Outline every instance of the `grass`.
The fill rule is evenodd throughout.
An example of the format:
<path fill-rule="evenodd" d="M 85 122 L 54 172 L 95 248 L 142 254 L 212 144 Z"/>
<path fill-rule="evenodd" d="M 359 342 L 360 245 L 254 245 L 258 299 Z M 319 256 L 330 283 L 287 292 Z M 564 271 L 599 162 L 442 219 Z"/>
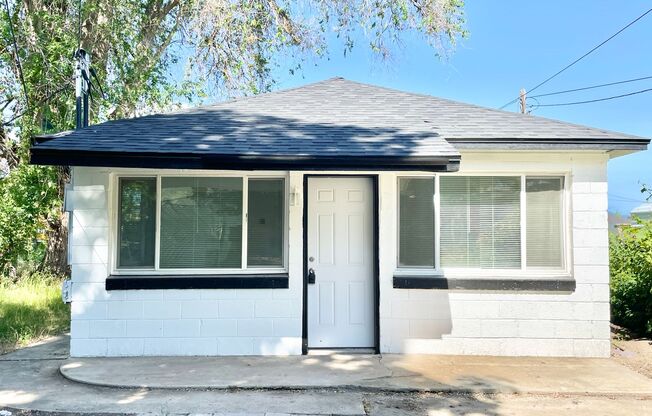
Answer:
<path fill-rule="evenodd" d="M 61 299 L 61 280 L 37 274 L 27 278 L 23 278 L 15 282 L 8 282 L 0 280 L 0 353 L 4 353 L 49 336 L 61 334 L 69 329 L 70 321 L 70 310 L 69 305 L 64 304 Z"/>

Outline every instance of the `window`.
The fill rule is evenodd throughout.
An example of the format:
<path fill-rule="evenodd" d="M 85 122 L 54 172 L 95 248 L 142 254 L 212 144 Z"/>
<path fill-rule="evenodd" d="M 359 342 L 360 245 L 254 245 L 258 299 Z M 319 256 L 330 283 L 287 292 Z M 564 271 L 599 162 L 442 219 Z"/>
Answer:
<path fill-rule="evenodd" d="M 564 224 L 564 178 L 560 176 L 471 176 L 444 175 L 436 177 L 403 177 L 398 180 L 399 214 L 399 244 L 398 267 L 456 268 L 513 270 L 523 269 L 563 269 L 565 241 Z"/>
<path fill-rule="evenodd" d="M 433 178 L 399 178 L 399 266 L 416 266 L 435 267 L 435 229 L 434 206 L 435 185 Z"/>
<path fill-rule="evenodd" d="M 164 271 L 190 269 L 245 269 L 255 267 L 280 268 L 284 266 L 285 179 L 281 178 L 164 176 L 141 178 L 119 178 L 118 238 L 117 269 L 132 269 L 136 268 Z"/>

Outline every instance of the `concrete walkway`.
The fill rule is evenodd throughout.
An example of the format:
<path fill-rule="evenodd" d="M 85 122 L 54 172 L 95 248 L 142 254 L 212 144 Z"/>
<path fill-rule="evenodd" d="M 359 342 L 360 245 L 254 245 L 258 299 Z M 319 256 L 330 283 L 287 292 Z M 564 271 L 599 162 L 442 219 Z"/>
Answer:
<path fill-rule="evenodd" d="M 483 357 L 479 356 L 425 356 L 336 354 L 296 357 L 158 357 L 70 359 L 61 364 L 61 373 L 70 380 L 93 385 L 126 388 L 181 389 L 227 389 L 276 390 L 346 389 L 354 391 L 408 392 L 456 392 L 564 394 L 611 394 L 652 395 L 652 380 L 609 359 Z"/>

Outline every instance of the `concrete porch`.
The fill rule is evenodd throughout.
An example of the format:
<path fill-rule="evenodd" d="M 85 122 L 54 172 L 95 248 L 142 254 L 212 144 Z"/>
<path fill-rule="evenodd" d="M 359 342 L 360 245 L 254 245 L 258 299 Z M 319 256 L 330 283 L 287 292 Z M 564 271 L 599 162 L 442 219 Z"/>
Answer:
<path fill-rule="evenodd" d="M 594 395 L 611 394 L 652 395 L 652 380 L 609 359 L 502 357 L 473 356 L 391 355 L 378 355 L 334 353 L 324 355 L 277 357 L 149 357 L 127 358 L 72 358 L 62 362 L 60 370 L 64 377 L 77 382 L 98 386 L 128 388 L 216 390 L 232 389 L 251 390 L 300 390 L 341 389 L 376 392 L 454 392 L 572 394 L 589 394 Z"/>

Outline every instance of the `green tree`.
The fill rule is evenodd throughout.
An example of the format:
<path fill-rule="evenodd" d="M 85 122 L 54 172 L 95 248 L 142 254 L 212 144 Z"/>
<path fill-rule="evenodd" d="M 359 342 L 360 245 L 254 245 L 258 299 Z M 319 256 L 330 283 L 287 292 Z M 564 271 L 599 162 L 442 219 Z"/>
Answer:
<path fill-rule="evenodd" d="M 334 34 L 340 39 L 345 54 L 360 40 L 381 58 L 388 58 L 393 45 L 400 45 L 405 33 L 419 33 L 431 44 L 436 55 L 450 50 L 460 36 L 464 36 L 463 2 L 459 0 L 382 0 L 371 2 L 360 0 L 308 0 L 297 2 L 286 0 L 0 0 L 5 6 L 0 21 L 0 106 L 3 122 L 0 131 L 0 157 L 4 173 L 0 173 L 0 274 L 14 267 L 21 258 L 37 262 L 56 272 L 65 272 L 65 217 L 60 210 L 67 169 L 28 166 L 29 138 L 38 133 L 71 129 L 74 125 L 73 53 L 80 47 L 90 53 L 97 78 L 93 92 L 90 120 L 97 122 L 168 109 L 182 102 L 197 102 L 207 94 L 223 96 L 264 92 L 273 88 L 276 70 L 300 71 L 305 62 L 325 57 L 328 53 L 327 39 Z M 171 72 L 183 63 L 186 75 L 181 80 Z"/>

